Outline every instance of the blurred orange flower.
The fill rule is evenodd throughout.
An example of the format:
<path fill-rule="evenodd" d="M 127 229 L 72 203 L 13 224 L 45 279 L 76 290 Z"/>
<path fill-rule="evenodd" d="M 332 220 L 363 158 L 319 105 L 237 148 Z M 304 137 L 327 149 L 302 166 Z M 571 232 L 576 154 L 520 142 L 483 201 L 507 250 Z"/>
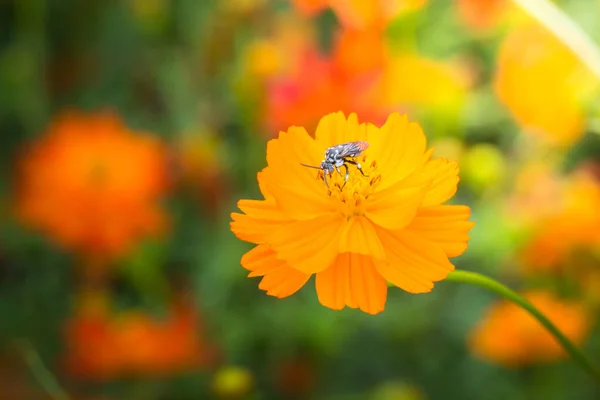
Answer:
<path fill-rule="evenodd" d="M 572 175 L 562 183 L 560 194 L 554 200 L 554 209 L 552 213 L 535 222 L 532 227 L 533 233 L 520 254 L 521 260 L 526 270 L 531 271 L 546 271 L 550 269 L 564 268 L 573 252 L 580 250 L 600 247 L 600 190 L 600 186 L 595 178 L 586 173 Z"/>
<path fill-rule="evenodd" d="M 257 175 L 263 200 L 240 200 L 237 205 L 245 214 L 233 213 L 231 227 L 238 238 L 256 244 L 255 248 L 242 257 L 241 265 L 250 271 L 249 277 L 263 276 L 259 287 L 270 295 L 282 298 L 292 295 L 306 283 L 312 274 L 316 274 L 316 288 L 319 300 L 324 306 L 337 310 L 348 306 L 372 314 L 382 312 L 386 301 L 387 281 L 411 293 L 430 292 L 434 282 L 444 279 L 454 268 L 447 258 L 461 255 L 466 249 L 471 227 L 469 206 L 442 205 L 455 194 L 458 181 L 458 163 L 442 159 L 431 159 L 432 151 L 426 149 L 426 139 L 419 125 L 396 113 L 392 114 L 381 128 L 368 124 L 359 124 L 356 114 L 346 117 L 340 112 L 322 117 L 313 140 L 304 128 L 292 127 L 267 144 L 267 167 Z M 334 173 L 328 177 L 329 187 L 323 181 L 323 175 L 300 164 L 317 164 L 328 147 L 352 141 L 367 141 L 369 147 L 353 160 L 362 164 L 365 176 L 352 167 L 346 183 L 343 174 Z"/>
<path fill-rule="evenodd" d="M 167 181 L 166 154 L 161 143 L 156 138 L 140 135 L 127 128 L 116 115 L 105 113 L 87 115 L 76 112 L 64 112 L 53 121 L 44 135 L 34 141 L 27 149 L 20 161 L 17 179 L 16 212 L 22 221 L 52 237 L 61 246 L 88 254 L 107 256 L 117 256 L 128 250 L 143 236 L 159 234 L 165 228 L 166 218 L 158 203 L 159 197 L 165 192 Z"/>
<path fill-rule="evenodd" d="M 306 15 L 311 16 L 325 9 L 328 5 L 328 0 L 291 0 L 292 3 L 297 10 L 301 13 Z"/>
<path fill-rule="evenodd" d="M 96 379 L 103 380 L 132 375 L 164 375 L 207 365 L 215 361 L 215 349 L 203 340 L 199 323 L 194 309 L 190 305 L 176 304 L 172 306 L 166 319 L 154 318 L 140 311 L 132 311 L 113 314 L 105 307 L 100 307 L 96 304 L 90 307 L 84 305 L 65 326 L 65 336 L 67 351 L 63 360 L 66 371 L 72 376 L 85 379 Z"/>
<path fill-rule="evenodd" d="M 545 160 L 541 161 L 535 160 L 521 165 L 515 177 L 512 192 L 506 199 L 506 218 L 519 227 L 527 229 L 545 219 L 551 217 L 564 207 L 564 180 L 557 170 L 554 164 Z"/>
<path fill-rule="evenodd" d="M 365 29 L 375 27 L 384 27 L 395 18 L 405 12 L 417 10 L 427 4 L 427 0 L 374 0 L 370 1 L 358 0 L 292 0 L 292 2 L 301 13 L 308 15 L 313 15 L 321 11 L 327 7 L 331 7 L 344 26 L 355 29 Z"/>
<path fill-rule="evenodd" d="M 501 47 L 498 57 L 498 65 L 494 81 L 494 88 L 500 99 L 511 112 L 516 121 L 528 132 L 537 135 L 552 145 L 564 146 L 572 144 L 583 134 L 585 122 L 584 103 L 589 95 L 598 88 L 598 82 L 591 73 L 568 48 L 543 27 L 536 25 L 528 25 L 516 28 L 508 35 Z"/>
<path fill-rule="evenodd" d="M 502 301 L 491 306 L 483 319 L 470 335 L 469 344 L 473 352 L 486 360 L 508 366 L 518 366 L 540 362 L 549 362 L 554 361 L 564 356 L 564 350 L 546 330 L 537 321 L 521 308 L 508 301 Z M 548 292 L 539 291 L 525 293 L 525 297 L 544 314 L 573 342 L 579 344 L 583 342 L 588 332 L 590 325 L 589 316 L 580 304 L 560 299 Z"/>
<path fill-rule="evenodd" d="M 340 70 L 339 72 L 349 77 L 367 73 L 379 72 L 384 68 L 389 58 L 386 46 L 385 38 L 383 33 L 375 29 L 363 30 L 344 29 L 337 32 L 335 39 L 335 45 L 333 51 L 333 60 Z"/>
<path fill-rule="evenodd" d="M 461 19 L 467 27 L 475 31 L 484 31 L 494 27 L 505 14 L 508 9 L 512 5 L 510 1 L 506 0 L 455 0 L 455 4 L 459 15 Z"/>

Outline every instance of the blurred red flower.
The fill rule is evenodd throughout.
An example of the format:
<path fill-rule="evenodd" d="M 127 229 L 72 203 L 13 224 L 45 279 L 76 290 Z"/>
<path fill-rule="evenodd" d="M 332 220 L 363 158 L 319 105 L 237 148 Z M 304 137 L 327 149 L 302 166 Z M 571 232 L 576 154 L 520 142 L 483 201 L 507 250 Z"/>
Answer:
<path fill-rule="evenodd" d="M 383 124 L 392 109 L 380 95 L 382 73 L 374 64 L 363 63 L 359 66 L 346 61 L 353 54 L 349 48 L 336 54 L 337 58 L 327 58 L 314 50 L 306 51 L 297 71 L 290 74 L 272 79 L 268 85 L 267 110 L 265 114 L 270 132 L 274 134 L 290 126 L 297 125 L 303 126 L 309 131 L 314 131 L 321 117 L 330 113 L 340 111 L 349 114 L 354 112 L 375 124 Z"/>

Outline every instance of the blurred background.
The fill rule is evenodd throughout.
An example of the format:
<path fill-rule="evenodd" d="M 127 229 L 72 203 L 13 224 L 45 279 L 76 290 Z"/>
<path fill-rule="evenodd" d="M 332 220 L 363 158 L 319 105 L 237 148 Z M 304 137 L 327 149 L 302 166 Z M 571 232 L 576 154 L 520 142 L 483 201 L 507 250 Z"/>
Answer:
<path fill-rule="evenodd" d="M 311 283 L 294 296 L 281 300 L 265 295 L 238 262 L 251 245 L 235 239 L 228 225 L 239 198 L 259 198 L 255 173 L 265 166 L 266 142 L 291 125 L 305 126 L 311 135 L 320 117 L 333 111 L 356 112 L 361 121 L 381 124 L 392 111 L 406 113 L 421 124 L 436 155 L 460 160 L 461 180 L 454 202 L 472 206 L 473 228 L 468 252 L 453 261 L 458 268 L 489 274 L 525 295 L 596 362 L 600 365 L 600 331 L 596 324 L 600 300 L 600 80 L 564 44 L 508 0 L 207 0 L 54 0 L 2 0 L 0 12 L 0 400 L 72 399 L 81 400 L 296 399 L 350 400 L 503 399 L 600 399 L 600 389 L 529 316 L 481 289 L 443 281 L 430 294 L 416 295 L 390 289 L 386 310 L 375 317 L 350 309 L 333 311 L 320 306 Z M 600 1 L 596 0 L 564 0 L 554 2 L 599 44 Z"/>

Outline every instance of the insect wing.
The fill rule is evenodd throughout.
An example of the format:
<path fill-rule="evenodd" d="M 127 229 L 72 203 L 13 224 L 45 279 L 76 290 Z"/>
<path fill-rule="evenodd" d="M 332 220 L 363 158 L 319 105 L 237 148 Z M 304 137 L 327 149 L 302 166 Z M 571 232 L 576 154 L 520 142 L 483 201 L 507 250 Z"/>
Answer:
<path fill-rule="evenodd" d="M 347 157 L 353 157 L 361 155 L 363 151 L 369 147 L 369 143 L 365 141 L 355 141 L 357 142 L 352 142 L 341 144 L 336 146 L 339 150 L 338 156 L 342 158 Z"/>

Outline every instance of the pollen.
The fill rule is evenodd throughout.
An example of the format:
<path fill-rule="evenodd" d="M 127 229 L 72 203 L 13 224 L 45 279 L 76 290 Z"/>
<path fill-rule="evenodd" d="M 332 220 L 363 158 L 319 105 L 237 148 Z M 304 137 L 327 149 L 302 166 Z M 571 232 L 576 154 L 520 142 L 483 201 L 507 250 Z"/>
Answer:
<path fill-rule="evenodd" d="M 345 167 L 340 167 L 340 174 L 336 171 L 327 177 L 330 187 L 328 190 L 324 184 L 324 187 L 330 197 L 337 199 L 340 203 L 339 208 L 342 214 L 348 219 L 355 216 L 360 216 L 364 215 L 364 203 L 375 190 L 382 178 L 379 169 L 375 160 L 370 158 L 368 154 L 364 154 L 351 160 L 360 163 L 363 173 L 354 165 L 348 164 L 348 180 L 345 179 Z M 323 179 L 323 173 L 320 173 L 320 178 Z"/>

